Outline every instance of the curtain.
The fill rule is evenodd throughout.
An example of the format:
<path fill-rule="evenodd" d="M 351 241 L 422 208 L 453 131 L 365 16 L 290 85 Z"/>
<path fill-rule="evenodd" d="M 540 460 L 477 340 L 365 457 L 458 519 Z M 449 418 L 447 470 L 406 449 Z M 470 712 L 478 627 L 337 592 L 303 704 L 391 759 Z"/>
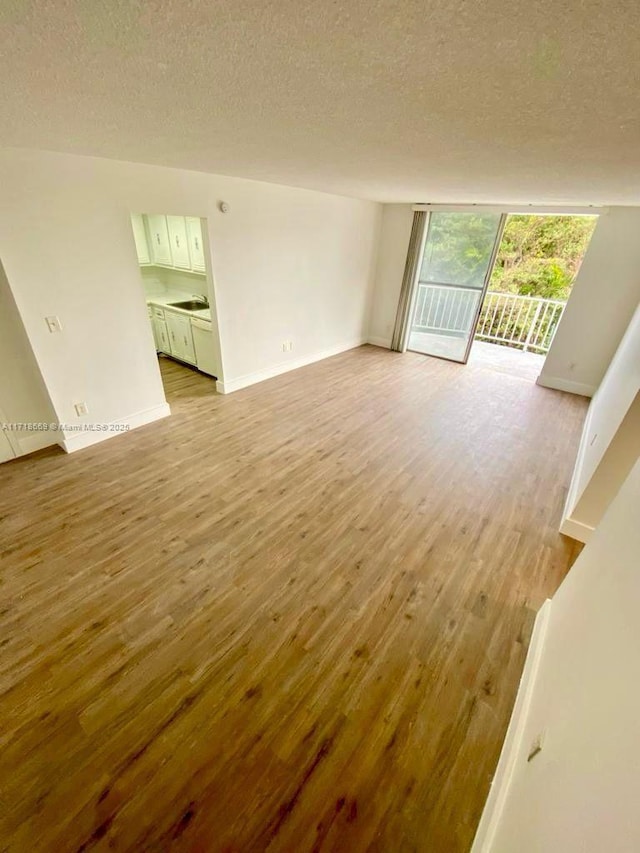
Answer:
<path fill-rule="evenodd" d="M 392 340 L 391 349 L 398 352 L 404 352 L 407 329 L 410 323 L 410 312 L 413 289 L 421 259 L 420 253 L 427 216 L 427 211 L 415 211 L 414 216 L 398 306 Z"/>

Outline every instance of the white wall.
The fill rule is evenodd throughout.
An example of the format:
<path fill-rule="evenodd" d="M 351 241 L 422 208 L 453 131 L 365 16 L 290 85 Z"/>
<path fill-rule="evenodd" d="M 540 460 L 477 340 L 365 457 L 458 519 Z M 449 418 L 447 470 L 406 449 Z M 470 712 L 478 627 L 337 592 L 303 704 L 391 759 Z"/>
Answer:
<path fill-rule="evenodd" d="M 640 389 L 640 306 L 638 306 L 623 337 L 600 386 L 591 403 L 586 419 L 561 530 L 584 541 L 602 513 L 604 500 L 618 489 L 627 472 L 631 460 L 640 455 L 640 430 L 636 429 L 637 423 L 633 405 Z M 581 536 L 580 525 L 586 527 Z M 586 495 L 590 489 L 594 494 Z M 611 478 L 618 478 L 614 484 Z"/>
<path fill-rule="evenodd" d="M 565 853 L 631 853 L 640 850 L 640 813 L 638 809 L 640 724 L 640 689 L 638 657 L 640 646 L 640 621 L 637 614 L 640 597 L 640 525 L 637 518 L 640 505 L 640 466 L 638 462 L 550 604 L 549 620 L 538 671 L 511 782 L 493 843 L 476 849 L 493 853 L 542 853 L 550 850 Z M 541 731 L 545 732 L 542 751 L 530 764 L 526 759 L 530 745 Z"/>
<path fill-rule="evenodd" d="M 390 346 L 399 298 L 413 220 L 412 204 L 384 204 L 383 209 L 375 277 L 375 287 L 369 327 L 369 341 L 380 346 Z"/>
<path fill-rule="evenodd" d="M 162 413 L 164 395 L 147 318 L 130 221 L 130 212 L 162 212 L 207 217 L 226 382 L 232 387 L 360 343 L 366 336 L 373 281 L 374 252 L 381 210 L 378 204 L 291 188 L 200 173 L 46 152 L 7 150 L 0 152 L 0 182 L 4 191 L 0 216 L 0 252 L 15 299 L 56 412 L 62 421 L 75 421 L 74 402 L 87 401 L 90 422 L 144 421 L 146 413 Z M 49 335 L 43 317 L 58 314 L 64 327 L 61 335 Z M 220 199 L 230 204 L 227 215 L 217 210 Z M 291 353 L 282 353 L 282 341 L 293 340 Z"/>
<path fill-rule="evenodd" d="M 590 528 L 595 529 L 640 455 L 640 393 L 638 393 L 623 418 L 608 447 L 571 514 L 571 518 Z"/>
<path fill-rule="evenodd" d="M 2 263 L 0 263 L 0 411 L 8 423 L 56 423 L 57 419 L 47 393 L 7 281 Z M 33 430 L 22 430 L 8 434 L 15 455 L 21 455 L 57 443 L 58 437 L 57 432 Z"/>
<path fill-rule="evenodd" d="M 640 301 L 640 208 L 613 207 L 600 216 L 574 285 L 571 296 L 541 373 L 540 384 L 590 396 L 594 393 L 603 377 L 637 305 Z"/>

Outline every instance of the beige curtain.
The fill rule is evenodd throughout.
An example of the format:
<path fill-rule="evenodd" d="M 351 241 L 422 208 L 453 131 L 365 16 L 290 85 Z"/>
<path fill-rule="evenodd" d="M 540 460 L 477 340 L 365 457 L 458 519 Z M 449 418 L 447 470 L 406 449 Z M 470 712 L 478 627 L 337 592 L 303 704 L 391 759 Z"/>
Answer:
<path fill-rule="evenodd" d="M 403 352 L 406 336 L 407 328 L 410 323 L 409 315 L 413 288 L 421 259 L 420 253 L 427 216 L 426 211 L 415 211 L 414 216 L 408 251 L 403 278 L 391 345 L 391 349 L 398 352 Z"/>

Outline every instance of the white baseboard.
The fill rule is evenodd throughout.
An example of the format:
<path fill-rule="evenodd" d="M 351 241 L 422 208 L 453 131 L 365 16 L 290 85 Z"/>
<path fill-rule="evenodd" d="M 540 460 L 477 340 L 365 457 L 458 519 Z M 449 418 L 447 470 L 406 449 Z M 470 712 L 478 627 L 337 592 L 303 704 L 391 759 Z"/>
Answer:
<path fill-rule="evenodd" d="M 218 393 L 227 394 L 274 377 L 360 346 L 367 342 L 366 338 L 360 338 L 333 347 L 314 354 L 289 361 L 280 363 L 268 368 L 238 377 L 215 382 Z"/>
<path fill-rule="evenodd" d="M 578 521 L 569 516 L 564 518 L 559 529 L 560 533 L 586 544 L 596 528 Z"/>
<path fill-rule="evenodd" d="M 373 336 L 367 339 L 367 343 L 376 346 L 388 349 L 392 348 L 391 347 L 391 339 Z"/>
<path fill-rule="evenodd" d="M 523 745 L 523 738 L 546 638 L 552 603 L 548 598 L 537 614 L 518 692 L 495 774 L 470 853 L 491 853 L 493 843 L 507 797 L 517 759 L 521 756 Z"/>
<path fill-rule="evenodd" d="M 171 415 L 169 404 L 165 403 L 133 414 L 114 421 L 109 425 L 126 425 L 129 430 L 110 430 L 71 432 L 65 433 L 63 438 L 58 443 L 68 453 L 75 452 L 119 435 L 124 435 L 130 430 L 150 423 Z"/>
<path fill-rule="evenodd" d="M 537 378 L 536 383 L 540 386 L 588 397 L 592 397 L 598 388 L 592 385 L 571 381 L 560 377 L 546 376 L 542 373 Z"/>
<path fill-rule="evenodd" d="M 55 436 L 57 434 L 47 431 L 44 431 L 18 438 L 19 448 L 19 455 L 26 455 L 53 445 L 57 443 Z"/>

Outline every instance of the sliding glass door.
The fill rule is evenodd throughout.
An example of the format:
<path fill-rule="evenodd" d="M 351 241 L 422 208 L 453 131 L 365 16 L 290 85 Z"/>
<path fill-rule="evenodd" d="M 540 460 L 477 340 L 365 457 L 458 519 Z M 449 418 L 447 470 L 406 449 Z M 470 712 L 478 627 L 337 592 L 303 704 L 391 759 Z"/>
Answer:
<path fill-rule="evenodd" d="M 408 349 L 430 355 L 466 363 L 478 320 L 482 301 L 488 285 L 500 240 L 505 217 L 497 213 L 470 213 L 432 211 L 430 215 L 413 303 L 408 343 Z"/>

